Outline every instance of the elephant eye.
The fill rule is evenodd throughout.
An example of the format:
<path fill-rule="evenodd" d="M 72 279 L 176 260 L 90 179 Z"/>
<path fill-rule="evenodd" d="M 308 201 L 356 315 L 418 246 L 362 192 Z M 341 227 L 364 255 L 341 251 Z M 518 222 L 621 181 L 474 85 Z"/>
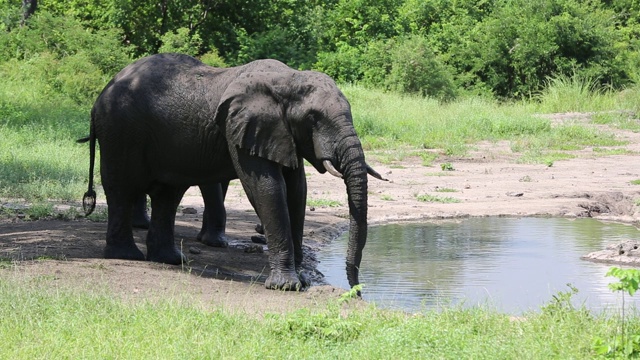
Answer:
<path fill-rule="evenodd" d="M 305 120 L 311 125 L 315 125 L 319 120 L 320 118 L 319 114 L 313 111 L 309 113 L 308 113 Z"/>

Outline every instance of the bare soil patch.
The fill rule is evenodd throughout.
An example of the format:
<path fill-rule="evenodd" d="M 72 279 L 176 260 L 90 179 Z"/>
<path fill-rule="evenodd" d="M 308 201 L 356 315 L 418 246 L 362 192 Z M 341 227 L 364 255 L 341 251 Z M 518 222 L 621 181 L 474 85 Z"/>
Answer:
<path fill-rule="evenodd" d="M 204 305 L 257 313 L 286 311 L 295 308 L 321 305 L 338 297 L 344 290 L 322 284 L 322 275 L 316 271 L 315 250 L 347 229 L 348 206 L 343 182 L 327 174 L 320 175 L 311 167 L 307 171 L 310 203 L 318 205 L 308 207 L 305 229 L 305 265 L 317 284 L 305 292 L 294 293 L 265 290 L 262 283 L 268 274 L 267 247 L 260 253 L 250 238 L 256 234 L 254 228 L 259 221 L 237 181 L 232 182 L 226 201 L 228 216 L 227 233 L 232 245 L 226 249 L 206 247 L 195 240 L 200 227 L 203 204 L 197 188 L 192 188 L 183 199 L 181 208 L 194 208 L 197 214 L 178 214 L 176 226 L 177 240 L 191 261 L 186 266 L 172 266 L 143 262 L 101 259 L 107 223 L 83 220 L 67 221 L 56 220 L 26 221 L 16 218 L 0 220 L 0 259 L 20 260 L 0 268 L 0 277 L 19 276 L 47 278 L 54 286 L 89 287 L 103 287 L 117 295 L 132 299 L 183 296 L 196 299 Z M 553 166 L 516 163 L 518 155 L 511 152 L 508 142 L 478 144 L 469 155 L 461 158 L 441 157 L 431 166 L 423 166 L 419 157 L 409 157 L 397 162 L 381 163 L 375 155 L 367 157 L 370 164 L 391 181 L 369 180 L 369 217 L 371 225 L 393 222 L 476 216 L 537 216 L 592 217 L 604 220 L 636 223 L 639 218 L 636 200 L 640 198 L 640 185 L 633 185 L 631 181 L 640 179 L 640 155 L 621 155 L 603 156 L 589 148 L 574 153 L 577 158 L 554 162 Z M 640 153 L 640 134 L 607 128 L 629 143 L 621 148 Z M 458 203 L 424 202 L 419 200 L 420 195 L 456 198 Z M 136 243 L 145 252 L 145 230 L 135 230 Z M 440 163 L 451 163 L 453 171 L 442 171 Z M 574 116 L 559 115 L 554 121 L 573 120 Z M 366 247 L 362 267 L 367 267 Z"/>

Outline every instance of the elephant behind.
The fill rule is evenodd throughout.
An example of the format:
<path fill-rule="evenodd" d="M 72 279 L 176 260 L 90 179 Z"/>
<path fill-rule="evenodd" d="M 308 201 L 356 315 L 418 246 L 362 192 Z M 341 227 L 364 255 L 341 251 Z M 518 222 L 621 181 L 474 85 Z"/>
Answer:
<path fill-rule="evenodd" d="M 158 54 L 141 59 L 126 67 L 109 82 L 96 101 L 91 112 L 89 189 L 84 200 L 89 212 L 94 205 L 93 174 L 96 139 L 100 144 L 101 177 L 108 204 L 108 224 L 104 256 L 108 258 L 144 260 L 145 256 L 134 244 L 131 227 L 131 210 L 133 201 L 145 192 L 151 197 L 152 215 L 147 236 L 147 260 L 179 265 L 186 258 L 174 245 L 174 226 L 176 209 L 188 186 L 225 182 L 238 177 L 263 225 L 269 249 L 270 274 L 265 285 L 275 289 L 298 289 L 308 284 L 299 274 L 302 258 L 302 241 L 307 191 L 303 162 L 304 158 L 321 173 L 328 172 L 344 178 L 348 195 L 350 218 L 350 233 L 347 258 L 347 275 L 351 286 L 358 284 L 358 271 L 367 235 L 367 174 L 382 178 L 365 163 L 363 150 L 354 128 L 349 103 L 330 77 L 318 72 L 294 70 L 276 60 L 260 60 L 238 67 L 219 69 L 208 66 L 189 56 L 176 54 Z"/>

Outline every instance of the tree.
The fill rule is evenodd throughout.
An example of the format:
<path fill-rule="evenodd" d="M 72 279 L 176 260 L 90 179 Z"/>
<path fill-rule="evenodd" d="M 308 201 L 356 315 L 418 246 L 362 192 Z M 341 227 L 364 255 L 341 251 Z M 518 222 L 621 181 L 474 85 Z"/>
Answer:
<path fill-rule="evenodd" d="M 28 18 L 32 15 L 33 15 L 37 8 L 37 0 L 23 0 L 22 3 L 23 14 L 23 18 L 21 24 L 23 26 L 24 26 Z"/>

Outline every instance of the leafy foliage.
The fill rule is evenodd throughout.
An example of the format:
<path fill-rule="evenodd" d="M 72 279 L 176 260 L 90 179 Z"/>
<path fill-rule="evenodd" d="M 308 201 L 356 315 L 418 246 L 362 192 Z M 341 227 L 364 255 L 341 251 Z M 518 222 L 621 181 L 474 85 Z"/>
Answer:
<path fill-rule="evenodd" d="M 597 354 L 602 355 L 617 357 L 621 354 L 626 357 L 637 356 L 640 352 L 640 332 L 629 330 L 626 322 L 624 311 L 624 292 L 628 292 L 631 297 L 639 290 L 640 282 L 640 270 L 636 269 L 623 269 L 615 267 L 611 267 L 605 276 L 612 276 L 618 278 L 619 282 L 608 284 L 609 288 L 613 291 L 618 291 L 623 292 L 623 299 L 621 311 L 622 313 L 620 331 L 620 338 L 615 333 L 613 339 L 606 341 L 599 337 L 594 340 L 593 348 Z"/>
<path fill-rule="evenodd" d="M 191 34 L 188 28 L 179 28 L 174 32 L 168 32 L 163 35 L 160 40 L 162 44 L 158 50 L 159 53 L 166 53 L 168 52 L 181 53 L 193 56 L 197 55 L 203 42 L 198 34 Z"/>
<path fill-rule="evenodd" d="M 158 52 L 176 51 L 208 59 L 217 66 L 235 65 L 261 58 L 275 58 L 299 69 L 314 69 L 326 72 L 341 82 L 359 83 L 388 90 L 419 94 L 446 101 L 460 95 L 489 95 L 504 98 L 522 98 L 535 96 L 548 86 L 550 79 L 577 76 L 607 87 L 622 88 L 640 79 L 640 13 L 636 1 L 522 0 L 362 0 L 298 1 L 288 0 L 240 2 L 229 0 L 209 1 L 189 0 L 167 1 L 80 0 L 43 2 L 26 26 L 21 26 L 21 1 L 3 0 L 0 5 L 0 61 L 29 58 L 46 50 L 54 54 L 56 59 L 83 51 L 86 57 L 105 74 L 112 74 L 133 58 Z M 83 73 L 91 78 L 93 70 L 84 68 Z"/>
<path fill-rule="evenodd" d="M 612 276 L 618 278 L 619 282 L 608 284 L 609 288 L 613 291 L 619 291 L 628 292 L 630 296 L 633 296 L 640 286 L 640 270 L 634 269 L 623 269 L 615 267 L 611 267 L 605 276 Z"/>

